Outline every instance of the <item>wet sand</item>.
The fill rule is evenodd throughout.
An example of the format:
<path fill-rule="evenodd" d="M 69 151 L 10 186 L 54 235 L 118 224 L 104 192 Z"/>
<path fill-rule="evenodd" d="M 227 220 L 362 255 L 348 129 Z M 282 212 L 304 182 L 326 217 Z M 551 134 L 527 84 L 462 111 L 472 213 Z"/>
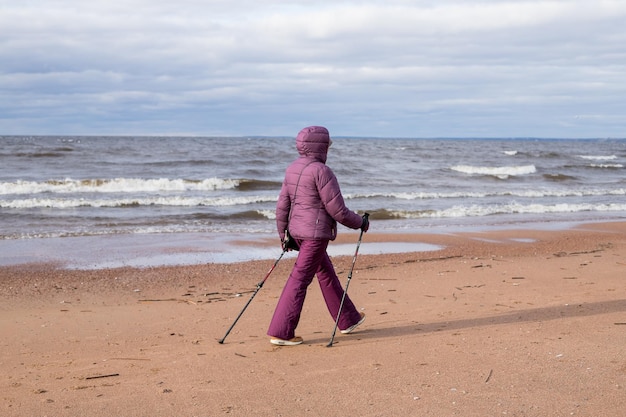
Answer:
<path fill-rule="evenodd" d="M 0 267 L 0 357 L 1 415 L 6 416 L 405 416 L 618 416 L 626 407 L 626 223 L 586 224 L 570 230 L 520 230 L 428 235 L 404 235 L 366 234 L 361 247 L 378 242 L 414 242 L 442 246 L 440 250 L 397 254 L 359 255 L 349 290 L 354 303 L 368 315 L 365 323 L 352 335 L 337 334 L 333 348 L 326 347 L 335 324 L 326 310 L 316 283 L 311 284 L 297 333 L 306 343 L 293 347 L 274 347 L 265 333 L 278 297 L 294 259 L 282 259 L 224 343 L 218 343 L 275 260 L 183 266 L 70 270 L 46 263 Z M 352 261 L 352 256 L 334 257 L 337 271 L 344 284 Z M 355 244 L 357 234 L 344 233 L 338 243 Z"/>

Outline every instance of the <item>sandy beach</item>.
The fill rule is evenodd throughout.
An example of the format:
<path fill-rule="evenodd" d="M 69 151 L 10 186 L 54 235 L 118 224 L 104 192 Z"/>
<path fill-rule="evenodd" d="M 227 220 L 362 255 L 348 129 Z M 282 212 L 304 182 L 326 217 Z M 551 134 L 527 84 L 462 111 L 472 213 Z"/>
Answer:
<path fill-rule="evenodd" d="M 365 235 L 362 244 L 395 240 L 441 245 L 441 250 L 411 253 L 358 256 L 348 293 L 368 318 L 355 334 L 337 334 L 333 347 L 326 347 L 334 326 L 315 282 L 311 285 L 297 334 L 305 339 L 303 346 L 273 347 L 265 333 L 282 287 L 294 260 L 282 260 L 225 341 L 218 343 L 274 260 L 169 267 L 68 270 L 45 264 L 0 267 L 0 368 L 1 415 L 9 417 L 60 416 L 457 416 L 619 416 L 626 406 L 626 222 L 585 224 L 568 230 L 518 230 L 432 235 L 388 235 L 372 232 Z M 340 278 L 345 284 L 353 256 L 333 258 Z M 342 234 L 339 243 L 356 243 L 356 234 Z"/>

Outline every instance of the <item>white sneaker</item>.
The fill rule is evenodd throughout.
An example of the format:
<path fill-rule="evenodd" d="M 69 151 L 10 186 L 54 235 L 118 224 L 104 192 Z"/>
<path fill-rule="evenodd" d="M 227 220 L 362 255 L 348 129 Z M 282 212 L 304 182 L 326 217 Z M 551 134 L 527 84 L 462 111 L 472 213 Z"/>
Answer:
<path fill-rule="evenodd" d="M 291 346 L 298 345 L 303 343 L 303 338 L 297 336 L 291 339 L 287 340 L 286 340 L 274 337 L 270 338 L 270 343 L 281 346 Z"/>
<path fill-rule="evenodd" d="M 346 329 L 339 331 L 343 334 L 348 334 L 355 330 L 358 326 L 364 322 L 365 318 L 365 313 L 360 313 L 361 317 L 361 318 L 357 323 Z"/>

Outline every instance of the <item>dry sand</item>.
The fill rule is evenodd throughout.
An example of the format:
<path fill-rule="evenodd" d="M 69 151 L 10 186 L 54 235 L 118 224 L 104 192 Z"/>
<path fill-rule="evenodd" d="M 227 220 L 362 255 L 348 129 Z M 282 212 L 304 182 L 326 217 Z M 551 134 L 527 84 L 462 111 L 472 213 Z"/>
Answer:
<path fill-rule="evenodd" d="M 8 416 L 398 416 L 621 416 L 626 408 L 626 223 L 589 224 L 567 231 L 523 230 L 449 235 L 365 235 L 363 245 L 376 241 L 401 240 L 446 245 L 442 251 L 358 257 L 349 292 L 355 304 L 367 314 L 366 322 L 352 335 L 337 334 L 333 348 L 326 347 L 334 325 L 326 310 L 315 281 L 310 288 L 297 334 L 305 339 L 303 346 L 273 347 L 265 333 L 275 305 L 293 260 L 281 261 L 223 344 L 218 343 L 274 260 L 219 265 L 83 271 L 66 270 L 47 265 L 25 265 L 0 268 L 0 368 L 1 416 Z M 344 284 L 353 257 L 336 257 L 335 266 Z M 342 235 L 343 242 L 356 241 L 356 235 Z"/>

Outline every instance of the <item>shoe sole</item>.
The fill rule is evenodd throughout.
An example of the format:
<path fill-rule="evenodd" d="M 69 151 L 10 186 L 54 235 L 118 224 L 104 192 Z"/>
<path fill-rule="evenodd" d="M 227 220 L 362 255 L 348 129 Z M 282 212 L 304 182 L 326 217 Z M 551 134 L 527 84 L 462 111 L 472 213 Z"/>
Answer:
<path fill-rule="evenodd" d="M 365 318 L 365 314 L 356 324 L 347 329 L 339 331 L 343 334 L 348 334 L 352 332 L 360 325 L 364 322 L 366 317 Z"/>
<path fill-rule="evenodd" d="M 272 339 L 271 338 L 270 343 L 278 346 L 293 346 L 298 345 L 303 343 L 303 341 L 291 342 L 293 341 L 278 339 Z"/>

